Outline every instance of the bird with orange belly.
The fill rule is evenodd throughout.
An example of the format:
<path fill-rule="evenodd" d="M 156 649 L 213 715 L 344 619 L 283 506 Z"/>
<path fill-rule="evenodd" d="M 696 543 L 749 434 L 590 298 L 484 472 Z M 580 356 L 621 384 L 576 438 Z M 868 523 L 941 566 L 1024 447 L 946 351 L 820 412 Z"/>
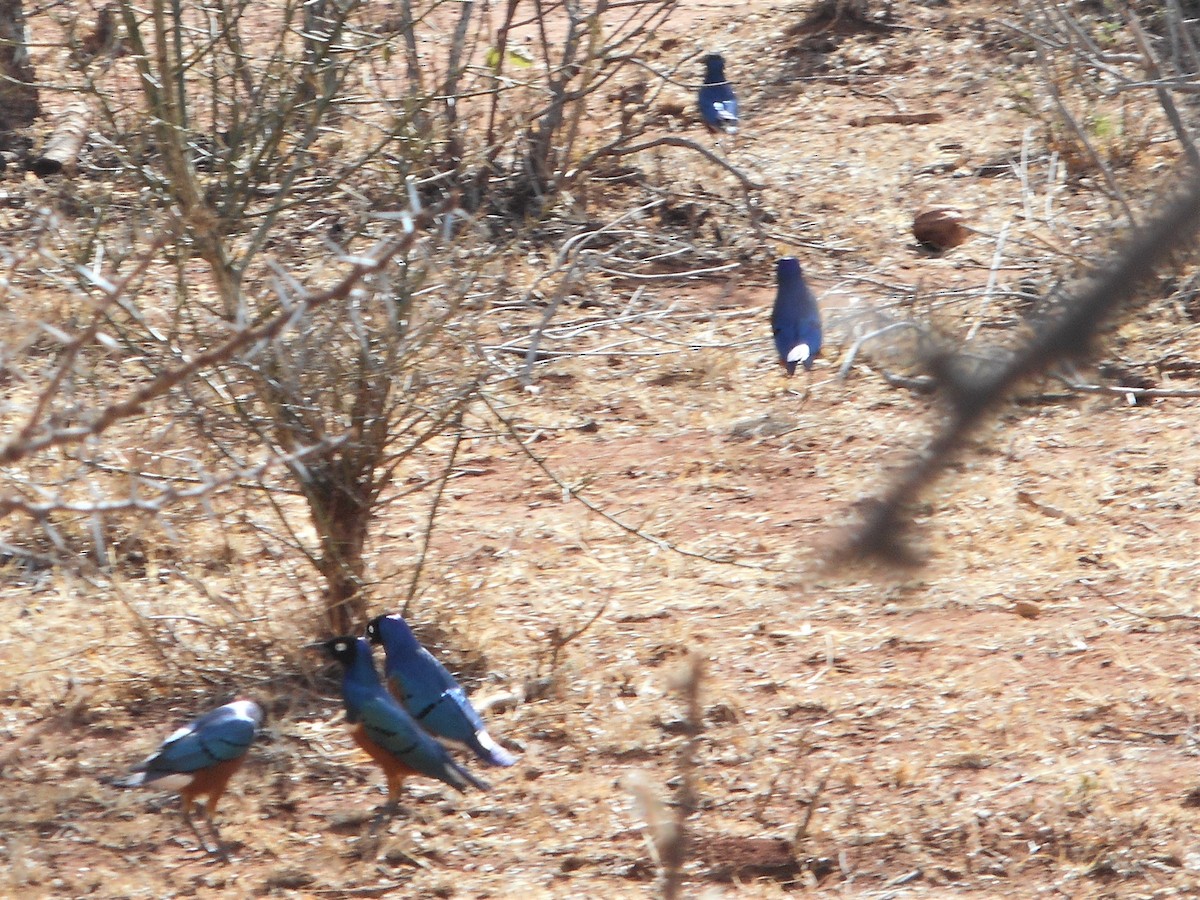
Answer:
<path fill-rule="evenodd" d="M 173 732 L 155 752 L 134 767 L 131 774 L 112 780 L 113 785 L 124 787 L 146 786 L 178 791 L 181 797 L 183 817 L 196 836 L 205 851 L 227 856 L 212 818 L 232 776 L 244 763 L 247 750 L 254 740 L 263 721 L 263 709 L 256 703 L 247 699 L 238 699 L 201 716 Z M 215 840 L 215 847 L 210 849 L 191 816 L 191 809 L 197 797 L 206 797 L 204 816 Z"/>
<path fill-rule="evenodd" d="M 393 694 L 426 731 L 443 742 L 468 749 L 489 766 L 510 767 L 516 761 L 490 735 L 482 719 L 453 675 L 419 642 L 402 616 L 393 614 L 375 617 L 367 626 L 366 636 L 371 643 L 382 644 L 385 650 L 385 678 Z"/>
<path fill-rule="evenodd" d="M 453 760 L 441 744 L 425 732 L 384 687 L 375 668 L 370 645 L 365 639 L 346 636 L 323 641 L 320 646 L 344 668 L 342 691 L 347 720 L 353 740 L 383 769 L 388 785 L 388 800 L 373 825 L 373 831 L 385 815 L 394 814 L 403 783 L 410 775 L 422 775 L 439 780 L 463 794 L 469 786 L 486 791 L 491 788 Z"/>

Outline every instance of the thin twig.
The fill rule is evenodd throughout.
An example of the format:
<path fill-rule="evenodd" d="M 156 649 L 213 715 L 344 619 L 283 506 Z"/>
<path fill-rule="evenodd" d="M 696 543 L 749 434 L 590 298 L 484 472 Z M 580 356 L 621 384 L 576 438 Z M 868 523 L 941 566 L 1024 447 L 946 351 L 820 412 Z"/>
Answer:
<path fill-rule="evenodd" d="M 256 326 L 243 328 L 221 343 L 192 357 L 183 365 L 162 373 L 124 399 L 107 405 L 77 426 L 48 430 L 39 436 L 19 435 L 0 448 L 0 465 L 10 465 L 44 449 L 77 443 L 99 435 L 120 421 L 141 412 L 146 404 L 163 395 L 201 370 L 230 359 L 239 351 L 256 344 L 266 344 L 303 318 L 304 313 L 348 296 L 365 277 L 381 270 L 397 255 L 411 247 L 419 233 L 457 205 L 451 199 L 440 205 L 413 215 L 403 238 L 378 246 L 373 255 L 359 259 L 340 281 L 326 290 L 303 297 L 300 303 L 277 311 Z"/>
<path fill-rule="evenodd" d="M 1155 91 L 1161 105 L 1191 166 L 1196 170 L 1200 170 L 1200 153 L 1197 149 L 1190 133 L 1183 121 L 1169 90 L 1160 85 L 1156 85 Z M 1149 77 L 1156 81 L 1162 78 L 1160 66 L 1138 17 L 1132 8 L 1124 9 L 1127 23 L 1143 57 L 1143 65 Z"/>
<path fill-rule="evenodd" d="M 970 342 L 976 336 L 984 320 L 986 311 L 995 288 L 997 277 L 1003 258 L 1004 249 L 1011 222 L 1005 222 L 996 239 L 996 243 L 988 278 L 975 320 L 965 337 L 965 341 Z"/>
<path fill-rule="evenodd" d="M 528 447 L 513 425 L 496 407 L 491 399 L 481 393 L 481 399 L 504 429 L 514 440 L 521 451 L 557 486 L 562 490 L 564 498 L 568 498 L 580 503 L 587 509 L 624 532 L 646 541 L 663 550 L 673 552 L 680 555 L 717 564 L 734 566 L 759 571 L 776 571 L 771 567 L 745 562 L 732 557 L 721 558 L 679 547 L 664 539 L 648 533 L 621 520 L 584 497 L 555 474 L 544 461 Z"/>
<path fill-rule="evenodd" d="M 1071 379 L 1060 373 L 1056 373 L 1054 377 L 1072 390 L 1082 393 L 1104 394 L 1124 397 L 1132 399 L 1145 398 L 1191 398 L 1200 397 L 1200 389 L 1142 388 L 1129 386 L 1088 384 Z"/>
<path fill-rule="evenodd" d="M 691 140 L 674 136 L 663 136 L 639 144 L 625 145 L 618 142 L 598 149 L 583 159 L 571 172 L 567 173 L 568 178 L 588 170 L 595 160 L 603 156 L 624 156 L 648 150 L 658 146 L 675 146 L 692 150 L 700 154 L 713 163 L 723 168 L 736 177 L 746 190 L 762 190 L 766 186 L 753 180 L 731 164 L 703 146 Z"/>
<path fill-rule="evenodd" d="M 1095 332 L 1125 304 L 1129 304 L 1135 290 L 1175 251 L 1191 241 L 1200 223 L 1200 179 L 1192 179 L 1179 197 L 1167 204 L 1165 212 L 1153 223 L 1137 231 L 1107 269 L 1076 299 L 1063 300 L 1061 314 L 1043 324 L 1039 331 L 1003 365 L 976 375 L 954 373 L 955 357 L 945 357 L 934 361 L 951 406 L 946 422 L 915 461 L 891 485 L 882 498 L 869 508 L 864 522 L 851 539 L 848 549 L 851 553 L 877 556 L 899 561 L 912 558 L 901 537 L 907 523 L 906 509 L 921 491 L 937 477 L 988 413 L 1023 379 L 1043 371 L 1058 360 L 1085 354 Z"/>
<path fill-rule="evenodd" d="M 1082 585 L 1116 608 L 1130 615 L 1150 621 L 1177 621 L 1200 622 L 1200 616 L 1185 614 L 1150 614 L 1128 608 L 1119 603 L 1110 596 L 1099 590 L 1093 583 L 1086 579 L 1077 579 L 1077 583 Z"/>
<path fill-rule="evenodd" d="M 408 617 L 411 604 L 416 595 L 421 576 L 431 543 L 437 514 L 440 509 L 442 496 L 454 470 L 454 466 L 463 437 L 463 420 L 466 405 L 458 407 L 450 427 L 453 429 L 453 441 L 442 476 L 439 480 L 430 507 L 424 531 L 420 553 L 414 566 L 408 592 L 400 615 Z"/>
<path fill-rule="evenodd" d="M 1137 221 L 1132 208 L 1110 167 L 1103 159 L 1093 145 L 1088 135 L 1066 104 L 1058 88 L 1058 84 L 1041 43 L 1035 41 L 1034 48 L 1043 76 L 1043 82 L 1062 118 L 1068 125 L 1096 168 L 1102 175 L 1110 194 L 1121 207 L 1131 225 L 1136 225 Z M 1032 16 L 1023 2 L 1022 9 L 1028 19 Z M 1045 13 L 1045 0 L 1039 0 L 1039 4 Z"/>

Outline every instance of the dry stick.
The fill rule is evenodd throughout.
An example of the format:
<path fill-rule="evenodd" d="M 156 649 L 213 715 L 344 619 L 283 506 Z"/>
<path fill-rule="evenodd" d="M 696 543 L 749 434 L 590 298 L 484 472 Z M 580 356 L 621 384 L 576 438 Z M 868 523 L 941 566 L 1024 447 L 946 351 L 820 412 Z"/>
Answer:
<path fill-rule="evenodd" d="M 1150 614 L 1130 609 L 1118 603 L 1110 596 L 1099 590 L 1092 582 L 1087 579 L 1080 578 L 1076 581 L 1121 611 L 1139 618 L 1155 621 L 1179 621 L 1200 622 L 1200 616 L 1185 614 Z"/>
<path fill-rule="evenodd" d="M 675 146 L 693 150 L 734 175 L 747 190 L 762 190 L 766 186 L 752 180 L 738 169 L 708 149 L 691 140 L 673 136 L 663 136 L 635 145 L 623 146 L 618 142 L 597 149 L 586 157 L 565 177 L 569 180 L 579 173 L 587 171 L 595 160 L 603 156 L 622 156 L 640 152 L 659 146 Z"/>
<path fill-rule="evenodd" d="M 1132 399 L 1145 398 L 1191 398 L 1200 397 L 1200 389 L 1142 388 L 1111 385 L 1087 384 L 1069 378 L 1061 374 L 1056 374 L 1055 377 L 1071 390 L 1082 393 L 1105 394 L 1124 397 Z"/>
<path fill-rule="evenodd" d="M 1200 170 L 1200 153 L 1197 149 L 1187 128 L 1184 123 L 1168 89 L 1159 85 L 1155 90 L 1160 103 L 1193 169 Z M 1127 23 L 1143 57 L 1143 67 L 1151 80 L 1160 81 L 1163 77 L 1158 61 L 1135 12 L 1131 8 L 1125 10 Z"/>
<path fill-rule="evenodd" d="M 261 484 L 261 478 L 271 469 L 277 466 L 290 466 L 308 456 L 318 452 L 325 452 L 346 442 L 346 435 L 329 439 L 324 439 L 286 455 L 272 455 L 260 463 L 224 475 L 207 478 L 194 478 L 164 477 L 126 472 L 137 477 L 139 482 L 146 486 L 159 481 L 165 482 L 154 497 L 147 498 L 137 495 L 114 500 L 67 501 L 52 493 L 47 501 L 35 502 L 14 496 L 0 496 L 0 519 L 16 511 L 20 511 L 39 521 L 57 511 L 77 515 L 92 515 L 134 510 L 159 514 L 171 503 L 203 498 L 229 486 L 254 489 L 257 485 L 241 483 L 249 479 L 260 479 L 257 488 L 270 491 L 274 489 Z M 182 490 L 171 487 L 172 483 L 189 483 L 197 486 Z M 110 467 L 95 466 L 103 470 L 116 471 Z"/>
<path fill-rule="evenodd" d="M 1185 193 L 1170 203 L 1161 218 L 1134 233 L 1125 250 L 1078 298 L 1063 302 L 1061 316 L 1049 323 L 999 369 L 980 375 L 951 374 L 953 359 L 934 360 L 951 405 L 947 422 L 919 457 L 868 510 L 864 523 L 851 538 L 847 550 L 854 554 L 882 557 L 897 561 L 912 559 L 901 537 L 908 518 L 904 511 L 926 485 L 933 481 L 989 411 L 1021 380 L 1044 370 L 1054 362 L 1084 353 L 1095 331 L 1134 294 L 1134 290 L 1174 251 L 1190 241 L 1200 224 L 1200 179 L 1191 179 Z"/>
<path fill-rule="evenodd" d="M 443 474 L 437 485 L 429 510 L 420 553 L 413 571 L 408 592 L 401 611 L 403 617 L 408 618 L 410 605 L 415 597 L 432 539 L 435 521 L 446 486 L 450 480 L 463 437 L 463 428 L 464 406 L 459 407 L 452 421 L 454 432 L 454 440 L 448 456 Z"/>
<path fill-rule="evenodd" d="M 1031 193 L 1029 175 L 1029 155 L 1030 145 L 1033 135 L 1033 127 L 1028 127 L 1023 134 L 1019 164 L 1016 168 L 1016 173 L 1021 185 L 1021 198 L 1025 215 L 1025 220 L 1031 222 L 1035 220 L 1030 197 Z"/>
<path fill-rule="evenodd" d="M 563 635 L 560 628 L 556 625 L 550 628 L 547 634 L 551 647 L 550 669 L 552 674 L 557 670 L 559 654 L 568 645 L 583 635 L 602 616 L 609 606 L 611 598 L 606 598 L 594 614 L 583 624 L 567 635 Z"/>
<path fill-rule="evenodd" d="M 826 786 L 834 769 L 832 765 L 823 775 L 813 790 L 812 794 L 805 806 L 805 811 L 790 842 L 792 853 L 794 858 L 798 855 L 797 851 L 800 845 L 807 837 L 809 827 L 819 801 L 823 794 Z"/>
<path fill-rule="evenodd" d="M 87 136 L 91 115 L 90 105 L 86 99 L 71 101 L 56 118 L 54 130 L 47 140 L 42 153 L 31 162 L 31 170 L 39 177 L 43 178 L 74 167 Z"/>
<path fill-rule="evenodd" d="M 506 9 L 504 21 L 497 33 L 497 60 L 494 73 L 497 82 L 501 78 L 507 53 L 508 36 L 519 0 L 509 0 Z M 487 155 L 487 165 L 482 167 L 481 174 L 486 172 L 495 161 L 502 147 L 495 139 L 495 131 L 501 91 L 496 90 L 492 92 L 485 143 L 490 148 Z"/>
<path fill-rule="evenodd" d="M 856 360 L 857 356 L 864 344 L 876 338 L 900 329 L 909 328 L 915 330 L 919 337 L 925 333 L 925 327 L 913 321 L 898 321 L 874 330 L 857 338 L 847 352 L 843 361 L 838 370 L 838 377 L 843 380 L 847 378 Z"/>
<path fill-rule="evenodd" d="M 988 279 L 975 320 L 964 339 L 969 342 L 974 339 L 982 324 L 992 295 L 995 289 L 998 273 L 1003 259 L 1003 255 L 1008 233 L 1011 222 L 1005 222 L 996 239 L 996 244 Z"/>
<path fill-rule="evenodd" d="M 80 272 L 104 291 L 106 296 L 94 312 L 91 324 L 66 342 L 64 353 L 55 372 L 37 398 L 34 408 L 25 424 L 11 443 L 23 443 L 32 439 L 50 403 L 55 397 L 83 347 L 95 339 L 105 321 L 106 310 L 111 303 L 118 301 L 132 283 L 146 272 L 154 258 L 154 253 L 164 246 L 173 229 L 165 229 L 153 243 L 148 251 L 127 276 L 113 284 L 102 278 L 99 273 L 81 267 Z"/>
<path fill-rule="evenodd" d="M 367 276 L 383 269 L 394 257 L 412 246 L 420 232 L 441 216 L 451 211 L 456 205 L 452 199 L 413 216 L 405 225 L 406 234 L 400 239 L 379 247 L 373 257 L 357 257 L 358 261 L 341 281 L 322 292 L 304 297 L 299 304 L 282 309 L 256 326 L 242 329 L 220 344 L 196 355 L 179 367 L 163 373 L 125 399 L 110 404 L 78 426 L 51 430 L 37 437 L 22 435 L 0 447 L 0 465 L 9 465 L 47 448 L 78 443 L 102 433 L 118 422 L 140 412 L 145 404 L 161 396 L 204 368 L 229 359 L 236 353 L 251 344 L 271 341 L 306 312 L 346 297 Z"/>
<path fill-rule="evenodd" d="M 722 565 L 727 565 L 759 571 L 786 571 L 790 570 L 749 563 L 733 558 L 720 558 L 682 548 L 668 541 L 628 524 L 582 496 L 553 472 L 542 458 L 534 453 L 516 431 L 515 427 L 495 406 L 485 394 L 481 394 L 480 398 L 515 442 L 520 450 L 558 487 L 563 491 L 564 496 L 582 504 L 588 510 L 626 533 L 648 542 L 661 549 L 687 557 Z"/>
<path fill-rule="evenodd" d="M 442 89 L 450 146 L 459 152 L 457 128 L 458 116 L 456 97 L 460 78 L 466 68 L 462 62 L 469 28 L 474 8 L 474 0 L 466 0 L 462 2 L 458 24 L 455 30 L 447 63 L 447 72 Z"/>
<path fill-rule="evenodd" d="M 9 764 L 14 761 L 22 750 L 38 741 L 46 734 L 52 731 L 67 728 L 75 724 L 86 707 L 89 696 L 76 694 L 75 682 L 69 681 L 64 696 L 54 703 L 55 711 L 47 714 L 37 723 L 26 730 L 23 734 L 9 742 L 0 753 L 0 775 Z"/>
<path fill-rule="evenodd" d="M 1177 46 L 1175 57 L 1176 71 L 1185 72 L 1193 72 L 1200 68 L 1200 53 L 1192 39 L 1190 30 L 1185 23 L 1186 17 L 1179 0 L 1168 0 L 1168 5 L 1171 13 L 1166 18 L 1176 45 L 1182 45 L 1182 49 Z M 1178 58 L 1180 48 L 1190 58 L 1184 61 Z"/>
<path fill-rule="evenodd" d="M 1136 225 L 1136 219 L 1131 206 L 1111 169 L 1101 157 L 1085 131 L 1068 108 L 1060 93 L 1043 48 L 1040 42 L 1034 42 L 1034 49 L 1037 56 L 1047 90 L 1064 121 L 1068 124 L 1096 168 L 1101 172 L 1111 196 L 1118 202 L 1130 223 Z M 1024 2 L 1021 9 L 1028 21 L 1032 18 Z M 1038 0 L 1045 16 L 1047 14 L 1044 0 Z"/>
<path fill-rule="evenodd" d="M 567 119 L 566 135 L 560 152 L 562 160 L 569 161 L 574 154 L 574 150 L 581 123 L 585 118 L 588 97 L 592 92 L 592 83 L 600 76 L 602 68 L 600 61 L 603 36 L 602 18 L 607 10 L 608 0 L 599 0 L 587 20 L 588 42 L 583 60 L 578 65 L 581 77 L 579 86 L 571 92 L 569 99 L 571 103 Z"/>

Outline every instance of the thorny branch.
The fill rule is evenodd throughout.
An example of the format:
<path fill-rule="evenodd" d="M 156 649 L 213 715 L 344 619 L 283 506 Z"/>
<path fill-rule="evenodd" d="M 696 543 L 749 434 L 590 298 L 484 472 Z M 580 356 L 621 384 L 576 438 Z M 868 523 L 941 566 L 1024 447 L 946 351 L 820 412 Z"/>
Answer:
<path fill-rule="evenodd" d="M 272 467 L 292 465 L 311 455 L 327 451 L 331 448 L 345 442 L 347 438 L 343 435 L 304 447 L 288 455 L 273 454 L 265 460 L 251 467 L 209 478 L 190 479 L 196 486 L 185 489 L 178 489 L 164 482 L 153 497 L 131 496 L 119 499 L 105 501 L 94 499 L 81 502 L 70 502 L 56 497 L 42 502 L 33 502 L 17 496 L 0 496 L 0 519 L 15 511 L 20 511 L 39 521 L 56 512 L 83 514 L 111 513 L 120 511 L 137 510 L 158 513 L 175 502 L 203 497 L 225 487 L 250 481 L 259 481 Z M 161 481 L 155 476 L 141 476 L 140 481 L 147 484 Z"/>
<path fill-rule="evenodd" d="M 0 465 L 9 465 L 51 447 L 75 444 L 102 433 L 117 423 L 140 412 L 147 403 L 161 396 L 202 370 L 231 358 L 238 352 L 255 344 L 269 342 L 302 318 L 305 313 L 346 297 L 367 276 L 383 269 L 392 258 L 410 248 L 422 231 L 455 207 L 453 199 L 415 214 L 405 224 L 405 234 L 401 238 L 381 245 L 370 255 L 356 257 L 352 268 L 338 283 L 323 291 L 305 296 L 295 305 L 285 306 L 257 325 L 240 330 L 210 349 L 196 355 L 182 365 L 162 373 L 126 398 L 107 405 L 77 426 L 47 430 L 36 436 L 23 433 L 0 448 Z"/>
<path fill-rule="evenodd" d="M 950 404 L 947 421 L 916 460 L 895 480 L 888 491 L 867 509 L 865 520 L 845 548 L 850 554 L 909 562 L 913 556 L 902 539 L 909 519 L 908 508 L 923 489 L 933 482 L 989 412 L 1023 379 L 1043 371 L 1059 360 L 1086 354 L 1094 333 L 1125 304 L 1132 302 L 1134 291 L 1174 252 L 1190 242 L 1200 225 L 1200 179 L 1192 179 L 1183 193 L 1167 205 L 1166 211 L 1155 221 L 1136 232 L 1110 266 L 1078 298 L 1065 300 L 1058 318 L 1050 321 L 1004 364 L 991 371 L 968 372 L 960 357 L 946 356 L 933 360 L 933 366 Z"/>

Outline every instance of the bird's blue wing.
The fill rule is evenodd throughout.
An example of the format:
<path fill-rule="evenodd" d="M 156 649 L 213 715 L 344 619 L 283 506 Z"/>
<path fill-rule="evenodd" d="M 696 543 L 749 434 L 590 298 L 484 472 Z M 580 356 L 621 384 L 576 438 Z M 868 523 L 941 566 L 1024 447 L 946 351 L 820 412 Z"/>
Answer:
<path fill-rule="evenodd" d="M 146 760 L 139 768 L 148 773 L 189 773 L 240 757 L 246 753 L 257 732 L 257 724 L 252 721 L 221 708 L 203 716 L 170 736 L 155 755 Z"/>
<path fill-rule="evenodd" d="M 388 657 L 388 677 L 405 708 L 425 730 L 436 737 L 467 748 L 484 761 L 494 766 L 509 766 L 515 761 L 487 733 L 483 719 L 470 702 L 464 690 L 449 671 L 424 647 L 414 653 L 394 653 Z"/>
<path fill-rule="evenodd" d="M 726 83 L 716 85 L 706 85 L 699 91 L 699 107 L 702 118 L 709 126 L 723 130 L 738 126 L 738 104 L 731 86 Z"/>
<path fill-rule="evenodd" d="M 389 696 L 381 693 L 360 707 L 360 720 L 368 738 L 418 773 L 440 780 L 459 790 L 470 784 L 485 790 L 487 786 L 473 777 L 453 761 L 443 746 L 423 730 L 405 710 Z"/>
<path fill-rule="evenodd" d="M 798 277 L 796 282 L 783 285 L 778 293 L 772 316 L 772 327 L 776 348 L 782 362 L 787 366 L 789 374 L 793 372 L 798 361 L 802 362 L 806 368 L 811 368 L 813 359 L 820 350 L 822 343 L 822 331 L 819 310 L 815 297 L 802 278 Z M 802 345 L 807 349 L 807 354 L 801 359 L 792 358 L 795 350 Z"/>
<path fill-rule="evenodd" d="M 389 650 L 386 666 L 386 677 L 398 688 L 406 707 L 414 716 L 418 716 L 418 710 L 433 704 L 445 691 L 459 686 L 451 673 L 426 649 L 422 647 L 415 652 L 403 652 Z"/>
<path fill-rule="evenodd" d="M 444 718 L 443 731 L 433 729 L 436 734 L 443 734 L 448 739 L 464 745 L 479 758 L 490 765 L 501 767 L 512 766 L 516 760 L 490 736 L 482 718 L 460 687 L 445 692 L 438 708 Z"/>
<path fill-rule="evenodd" d="M 431 703 L 424 708 L 414 713 L 414 717 L 434 734 L 465 745 L 475 733 L 486 728 L 482 718 L 472 705 L 461 687 L 456 686 L 446 690 Z"/>
<path fill-rule="evenodd" d="M 486 763 L 496 766 L 510 766 L 516 761 L 492 739 L 481 716 L 473 706 L 461 687 L 456 686 L 443 692 L 436 702 L 415 716 L 426 729 L 438 737 L 467 748 Z"/>

